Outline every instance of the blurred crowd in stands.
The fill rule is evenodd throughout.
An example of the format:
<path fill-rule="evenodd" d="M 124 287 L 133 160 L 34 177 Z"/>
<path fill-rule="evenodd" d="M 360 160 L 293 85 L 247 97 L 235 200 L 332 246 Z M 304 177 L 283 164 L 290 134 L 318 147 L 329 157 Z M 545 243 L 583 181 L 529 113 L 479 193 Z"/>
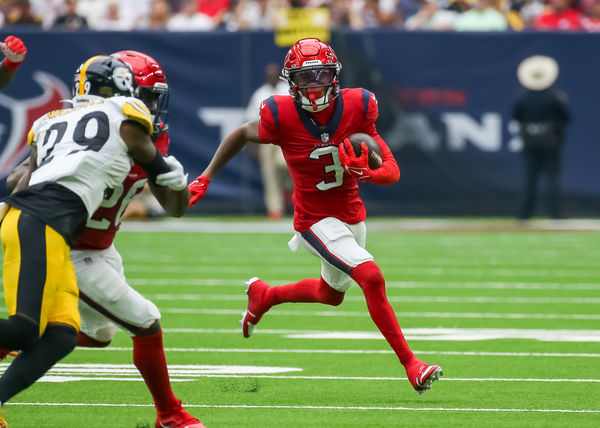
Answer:
<path fill-rule="evenodd" d="M 35 26 L 44 29 L 59 29 L 68 31 L 87 30 L 109 30 L 120 31 L 139 30 L 208 31 L 219 28 L 229 31 L 252 29 L 274 30 L 281 24 L 279 10 L 289 8 L 327 8 L 330 12 L 330 27 L 359 29 L 380 28 L 397 28 L 409 30 L 450 31 L 504 31 L 541 30 L 580 31 L 600 31 L 600 0 L 0 0 L 0 26 L 17 25 Z"/>

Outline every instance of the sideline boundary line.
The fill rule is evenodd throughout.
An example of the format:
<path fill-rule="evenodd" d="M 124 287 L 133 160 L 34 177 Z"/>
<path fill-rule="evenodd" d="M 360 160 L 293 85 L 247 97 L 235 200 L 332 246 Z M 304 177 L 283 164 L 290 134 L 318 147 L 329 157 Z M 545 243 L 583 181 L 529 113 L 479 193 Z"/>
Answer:
<path fill-rule="evenodd" d="M 586 413 L 595 414 L 600 413 L 600 409 L 518 409 L 510 408 L 506 409 L 498 408 L 454 408 L 432 407 L 392 407 L 348 406 L 306 406 L 298 405 L 294 406 L 272 405 L 234 405 L 186 404 L 186 408 L 219 408 L 242 409 L 299 409 L 322 410 L 373 410 L 396 411 L 436 411 L 447 412 L 451 411 L 458 412 L 501 412 L 524 413 Z M 32 403 L 16 402 L 14 403 L 8 403 L 12 406 L 30 406 L 85 407 L 155 407 L 151 404 L 104 403 Z"/>

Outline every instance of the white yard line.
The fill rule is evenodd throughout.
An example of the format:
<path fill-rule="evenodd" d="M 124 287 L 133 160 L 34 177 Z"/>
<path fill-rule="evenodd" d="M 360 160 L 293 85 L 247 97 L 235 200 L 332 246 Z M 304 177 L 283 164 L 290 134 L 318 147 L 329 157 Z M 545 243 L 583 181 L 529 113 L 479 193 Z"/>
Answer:
<path fill-rule="evenodd" d="M 184 365 L 170 364 L 169 369 L 170 377 L 175 381 L 187 380 L 189 381 L 201 378 L 222 378 L 306 380 L 361 381 L 407 381 L 406 377 L 356 376 L 329 376 L 286 374 L 281 373 L 302 372 L 302 368 L 290 367 L 279 367 L 243 365 Z M 52 382 L 91 381 L 129 381 L 133 378 L 139 378 L 139 374 L 134 364 L 56 364 L 48 373 L 37 382 Z M 458 378 L 449 378 L 443 377 L 440 381 L 449 382 L 538 382 L 561 383 L 600 383 L 600 379 L 587 378 L 583 379 L 573 378 Z M 8 363 L 0 363 L 0 369 L 4 370 L 8 367 Z"/>
<path fill-rule="evenodd" d="M 393 407 L 371 406 L 306 406 L 298 405 L 294 406 L 276 405 L 243 405 L 235 404 L 227 405 L 197 404 L 186 404 L 186 408 L 218 408 L 241 409 L 297 409 L 304 410 L 308 409 L 313 410 L 380 410 L 384 411 L 445 412 L 498 412 L 521 413 L 589 413 L 593 414 L 600 413 L 600 410 L 594 409 L 556 409 L 544 408 L 540 409 L 498 408 L 455 408 L 433 407 Z M 9 406 L 45 406 L 70 407 L 154 407 L 150 404 L 106 403 L 41 403 L 11 402 Z"/>
<path fill-rule="evenodd" d="M 488 319 L 559 319 L 582 320 L 600 320 L 600 314 L 550 314 L 504 313 L 438 312 L 416 312 L 395 312 L 398 317 L 431 318 Z M 312 311 L 290 310 L 284 310 L 277 309 L 269 311 L 269 316 L 332 317 L 371 317 L 367 311 L 336 311 L 318 310 Z M 190 314 L 213 315 L 240 315 L 243 311 L 242 307 L 235 309 L 207 309 L 185 308 L 177 308 L 161 307 L 161 313 Z"/>
<path fill-rule="evenodd" d="M 600 283 L 560 283 L 528 282 L 465 282 L 419 281 L 386 281 L 386 288 L 411 289 L 507 289 L 560 290 L 595 290 L 600 291 Z M 237 287 L 242 289 L 244 283 L 249 278 L 231 279 L 207 278 L 189 278 L 185 279 L 165 278 L 132 278 L 127 281 L 134 286 L 161 286 L 165 285 L 176 286 L 222 287 Z M 278 285 L 296 282 L 292 277 L 287 279 L 269 279 L 270 285 Z"/>
<path fill-rule="evenodd" d="M 403 318 L 438 318 L 461 319 L 539 319 L 562 320 L 600 320 L 600 314 L 559 314 L 498 313 L 447 312 L 395 312 L 396 316 Z M 367 311 L 311 311 L 289 310 L 280 310 L 276 309 L 269 312 L 269 317 L 274 316 L 327 317 L 371 317 Z M 241 307 L 237 309 L 207 309 L 185 308 L 177 308 L 161 307 L 161 313 L 182 314 L 215 315 L 226 316 L 234 315 L 239 316 L 243 311 Z M 7 309 L 4 307 L 0 307 L 0 313 L 6 313 Z"/>
<path fill-rule="evenodd" d="M 552 329 L 511 329 L 489 328 L 407 328 L 402 330 L 407 340 L 440 341 L 477 341 L 502 339 L 525 340 L 533 340 L 547 342 L 584 342 L 591 343 L 600 342 L 600 330 Z M 278 335 L 290 339 L 354 340 L 385 340 L 379 331 L 345 331 L 264 329 L 256 333 Z M 192 334 L 240 334 L 240 329 L 213 329 L 179 328 L 166 328 L 162 331 L 171 334 L 177 333 Z"/>
<path fill-rule="evenodd" d="M 500 297 L 478 296 L 438 296 L 388 296 L 389 302 L 444 303 L 484 303 L 539 304 L 590 304 L 595 305 L 600 304 L 600 297 Z M 147 297 L 152 300 L 173 301 L 202 301 L 206 300 L 229 301 L 246 301 L 247 297 L 244 293 L 228 294 L 205 294 L 196 293 L 194 294 L 148 294 Z M 359 296 L 345 296 L 343 300 L 353 302 L 363 302 L 365 297 Z"/>
<path fill-rule="evenodd" d="M 525 224 L 521 224 L 511 220 L 488 221 L 484 219 L 466 220 L 438 219 L 397 219 L 389 220 L 372 218 L 367 220 L 368 230 L 375 232 L 398 231 L 466 230 L 495 231 L 521 231 L 525 232 L 539 230 L 576 231 L 600 231 L 600 221 L 595 219 L 551 220 L 534 220 Z M 201 219 L 196 220 L 182 219 L 166 219 L 152 222 L 144 221 L 124 221 L 120 229 L 129 232 L 178 232 L 187 233 L 191 232 L 214 233 L 291 233 L 293 229 L 291 218 L 275 222 L 267 221 L 258 221 L 250 218 L 246 221 L 220 221 L 213 219 Z"/>
<path fill-rule="evenodd" d="M 165 352 L 185 352 L 208 353 L 236 353 L 247 354 L 251 353 L 264 354 L 278 353 L 285 354 L 394 354 L 393 350 L 356 350 L 316 349 L 276 349 L 266 348 L 262 349 L 250 348 L 165 348 Z M 412 350 L 417 355 L 439 355 L 462 356 L 489 356 L 512 357 L 564 357 L 587 358 L 600 358 L 600 354 L 596 353 L 551 353 L 529 352 L 487 352 L 465 351 L 434 351 Z M 77 352 L 86 351 L 94 352 L 111 351 L 118 351 L 133 352 L 133 347 L 111 347 L 104 348 L 77 348 Z"/>
<path fill-rule="evenodd" d="M 392 272 L 397 275 L 442 276 L 459 276 L 468 278 L 477 277 L 489 278 L 490 276 L 515 278 L 516 277 L 545 278 L 580 278 L 596 280 L 600 275 L 600 268 L 596 269 L 591 266 L 587 269 L 553 269 L 549 267 L 541 267 L 537 269 L 513 268 L 492 268 L 486 269 L 470 267 L 461 268 L 453 267 L 408 267 L 387 265 L 383 271 L 388 274 Z M 200 264 L 196 265 L 166 264 L 155 264 L 126 264 L 126 271 L 130 273 L 137 272 L 147 275 L 153 272 L 166 273 L 190 274 L 221 273 L 226 272 L 230 274 L 243 274 L 252 275 L 250 266 L 225 264 Z M 309 267 L 301 265 L 297 266 L 287 264 L 283 266 L 275 264 L 271 266 L 263 267 L 262 271 L 267 274 L 289 274 L 296 271 L 303 273 L 315 270 L 316 265 Z"/>

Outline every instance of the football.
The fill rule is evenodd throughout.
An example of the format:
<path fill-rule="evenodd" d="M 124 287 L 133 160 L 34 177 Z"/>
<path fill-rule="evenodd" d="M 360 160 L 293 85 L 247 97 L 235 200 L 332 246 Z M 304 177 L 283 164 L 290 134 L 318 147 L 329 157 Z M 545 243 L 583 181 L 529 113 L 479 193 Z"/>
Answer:
<path fill-rule="evenodd" d="M 358 158 L 361 154 L 361 142 L 365 142 L 367 146 L 368 150 L 368 164 L 370 169 L 376 169 L 380 167 L 382 163 L 382 153 L 381 149 L 379 145 L 374 138 L 367 134 L 363 133 L 355 133 L 348 136 L 348 137 L 354 149 L 356 155 Z"/>

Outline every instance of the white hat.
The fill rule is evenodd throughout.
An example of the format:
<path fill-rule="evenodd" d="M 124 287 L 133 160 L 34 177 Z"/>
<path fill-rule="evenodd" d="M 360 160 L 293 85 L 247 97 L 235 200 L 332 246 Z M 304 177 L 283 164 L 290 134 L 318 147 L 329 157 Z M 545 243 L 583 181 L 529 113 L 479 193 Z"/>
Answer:
<path fill-rule="evenodd" d="M 526 88 L 532 90 L 539 91 L 549 88 L 556 80 L 559 73 L 559 66 L 555 59 L 547 56 L 537 55 L 526 58 L 518 65 L 517 74 L 519 82 Z"/>

